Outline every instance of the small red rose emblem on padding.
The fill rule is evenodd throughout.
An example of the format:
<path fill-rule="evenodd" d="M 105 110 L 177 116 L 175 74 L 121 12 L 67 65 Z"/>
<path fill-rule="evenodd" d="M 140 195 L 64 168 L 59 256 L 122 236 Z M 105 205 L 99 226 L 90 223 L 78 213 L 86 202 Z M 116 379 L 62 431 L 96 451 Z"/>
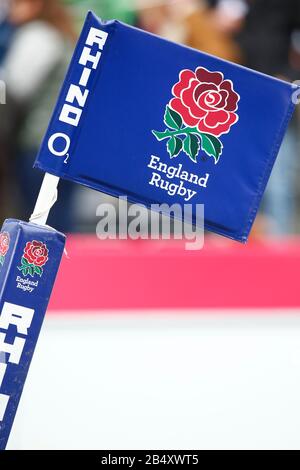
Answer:
<path fill-rule="evenodd" d="M 46 246 L 46 245 L 41 242 L 37 241 L 32 241 L 34 242 L 28 242 L 26 245 L 24 252 L 24 257 L 30 264 L 34 264 L 36 266 L 44 266 L 48 260 L 48 256 L 49 252 Z"/>
<path fill-rule="evenodd" d="M 0 265 L 3 265 L 4 263 L 5 257 L 9 249 L 10 242 L 10 238 L 9 233 L 5 232 L 1 232 L 0 235 Z"/>
<path fill-rule="evenodd" d="M 22 259 L 22 265 L 18 269 L 22 272 L 24 276 L 29 275 L 33 278 L 35 274 L 42 276 L 43 272 L 43 267 L 47 262 L 49 258 L 49 251 L 46 244 L 35 240 L 31 242 L 27 242 Z"/>
<path fill-rule="evenodd" d="M 240 96 L 234 91 L 232 81 L 224 78 L 222 73 L 216 71 L 212 72 L 203 67 L 199 67 L 194 71 L 186 69 L 181 71 L 179 75 L 179 80 L 172 88 L 173 97 L 167 106 L 164 118 L 165 123 L 169 129 L 163 132 L 153 131 L 153 133 L 158 140 L 169 138 L 167 148 L 171 158 L 175 157 L 183 150 L 195 163 L 201 147 L 206 154 L 214 157 L 216 164 L 219 160 L 223 146 L 219 138 L 222 134 L 227 134 L 239 118 L 237 112 Z"/>

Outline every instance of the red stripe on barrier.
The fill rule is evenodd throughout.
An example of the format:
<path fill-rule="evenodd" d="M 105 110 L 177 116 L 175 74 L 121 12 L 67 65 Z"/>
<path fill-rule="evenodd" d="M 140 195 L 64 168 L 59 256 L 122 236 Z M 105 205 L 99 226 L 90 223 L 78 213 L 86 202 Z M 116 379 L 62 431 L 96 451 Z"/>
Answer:
<path fill-rule="evenodd" d="M 300 307 L 300 240 L 285 242 L 251 243 L 244 245 L 228 241 L 208 241 L 202 251 L 185 251 L 183 242 L 167 241 L 100 241 L 91 236 L 70 236 L 67 244 L 68 258 L 64 258 L 50 305 L 50 310 L 65 310 L 142 309 L 223 308 L 273 308 L 280 307 L 293 308 Z"/>

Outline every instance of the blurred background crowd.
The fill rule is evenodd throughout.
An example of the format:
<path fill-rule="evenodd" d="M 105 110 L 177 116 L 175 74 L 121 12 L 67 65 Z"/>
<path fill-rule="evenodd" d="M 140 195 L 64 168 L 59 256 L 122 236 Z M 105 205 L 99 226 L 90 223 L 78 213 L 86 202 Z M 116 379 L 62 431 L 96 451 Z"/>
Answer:
<path fill-rule="evenodd" d="M 32 166 L 42 138 L 44 134 L 84 18 L 89 8 L 104 19 L 116 18 L 172 40 L 291 82 L 300 79 L 300 0 L 85 0 L 0 0 L 0 80 L 6 84 L 6 104 L 0 104 L 0 226 L 6 217 L 10 216 L 27 220 L 32 212 L 34 204 L 43 176 L 38 170 L 33 170 Z M 273 172 L 254 231 L 255 237 L 293 235 L 300 232 L 300 194 L 298 154 L 299 150 L 299 120 L 297 111 L 289 128 Z M 93 191 L 61 181 L 59 201 L 52 212 L 49 223 L 63 232 L 94 232 L 96 223 L 96 208 L 103 196 Z"/>

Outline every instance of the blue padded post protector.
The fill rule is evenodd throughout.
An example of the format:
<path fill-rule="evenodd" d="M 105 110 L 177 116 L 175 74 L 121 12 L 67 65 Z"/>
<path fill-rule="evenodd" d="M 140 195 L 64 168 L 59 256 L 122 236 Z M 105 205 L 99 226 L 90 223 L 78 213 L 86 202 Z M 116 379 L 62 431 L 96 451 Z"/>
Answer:
<path fill-rule="evenodd" d="M 5 449 L 11 430 L 40 331 L 64 250 L 65 242 L 65 236 L 51 228 L 17 220 L 6 220 L 0 233 L 0 449 Z"/>

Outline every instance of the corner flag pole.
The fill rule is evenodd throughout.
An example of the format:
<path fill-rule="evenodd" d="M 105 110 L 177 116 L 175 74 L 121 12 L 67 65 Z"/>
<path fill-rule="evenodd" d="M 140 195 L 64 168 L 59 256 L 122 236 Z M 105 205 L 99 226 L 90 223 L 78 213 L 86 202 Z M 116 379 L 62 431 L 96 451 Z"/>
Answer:
<path fill-rule="evenodd" d="M 30 222 L 35 223 L 41 225 L 46 225 L 47 220 L 51 209 L 57 200 L 58 190 L 58 185 L 60 178 L 50 174 L 46 173 L 44 177 L 43 181 L 36 203 L 33 213 L 30 218 Z"/>

